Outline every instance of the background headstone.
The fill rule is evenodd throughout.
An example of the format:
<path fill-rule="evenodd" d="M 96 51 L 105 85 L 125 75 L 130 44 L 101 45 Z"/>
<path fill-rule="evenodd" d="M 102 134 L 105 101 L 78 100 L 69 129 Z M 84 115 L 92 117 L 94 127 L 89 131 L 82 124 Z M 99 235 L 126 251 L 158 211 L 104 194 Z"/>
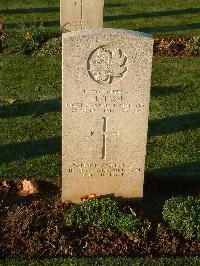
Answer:
<path fill-rule="evenodd" d="M 149 107 L 151 76 L 153 41 L 150 35 L 124 30 L 103 29 L 99 30 L 86 30 L 78 32 L 63 34 L 63 83 L 62 114 L 63 118 L 62 147 L 62 170 L 63 180 L 62 195 L 63 201 L 69 200 L 75 202 L 80 201 L 80 197 L 94 193 L 98 196 L 104 195 L 128 198 L 141 198 L 143 194 L 143 186 Z"/>
<path fill-rule="evenodd" d="M 84 29 L 97 28 L 103 28 L 103 16 L 104 4 L 104 0 L 60 0 L 60 21 L 61 31 L 64 32 L 72 31 L 76 31 Z"/>

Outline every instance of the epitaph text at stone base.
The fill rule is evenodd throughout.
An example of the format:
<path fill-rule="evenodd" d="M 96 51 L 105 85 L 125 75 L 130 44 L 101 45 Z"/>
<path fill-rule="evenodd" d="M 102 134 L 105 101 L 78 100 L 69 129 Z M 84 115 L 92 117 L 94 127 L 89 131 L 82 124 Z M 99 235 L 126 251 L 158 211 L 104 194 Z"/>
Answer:
<path fill-rule="evenodd" d="M 147 136 L 150 92 L 153 44 L 153 40 L 150 35 L 137 32 L 122 30 L 103 29 L 99 30 L 86 30 L 78 32 L 63 34 L 63 78 L 62 119 L 62 197 L 63 201 L 79 202 L 81 197 L 94 193 L 98 196 L 111 196 L 127 198 L 141 198 L 143 194 L 144 172 Z"/>
<path fill-rule="evenodd" d="M 63 32 L 78 31 L 84 29 L 90 29 L 95 28 L 93 29 L 103 28 L 103 18 L 104 4 L 104 0 L 60 0 L 60 23 L 61 31 Z"/>

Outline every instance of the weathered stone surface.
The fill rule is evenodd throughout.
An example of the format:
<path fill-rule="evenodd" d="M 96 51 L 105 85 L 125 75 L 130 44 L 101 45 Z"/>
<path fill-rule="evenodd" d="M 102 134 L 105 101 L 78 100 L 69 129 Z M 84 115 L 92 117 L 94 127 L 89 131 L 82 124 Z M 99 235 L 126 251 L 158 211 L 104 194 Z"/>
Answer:
<path fill-rule="evenodd" d="M 144 171 L 147 135 L 150 91 L 153 42 L 151 36 L 137 32 L 122 30 L 103 29 L 99 30 L 86 30 L 78 32 L 63 34 L 63 82 L 62 115 L 63 121 L 62 152 L 63 180 L 62 195 L 63 201 L 69 200 L 75 202 L 80 201 L 80 197 L 94 193 L 98 196 L 103 195 L 113 195 L 117 197 L 132 198 L 141 198 L 143 194 Z"/>
<path fill-rule="evenodd" d="M 104 0 L 60 0 L 60 20 L 61 30 L 62 32 L 75 31 L 86 29 L 95 28 L 93 29 L 99 28 L 103 28 L 103 18 Z"/>

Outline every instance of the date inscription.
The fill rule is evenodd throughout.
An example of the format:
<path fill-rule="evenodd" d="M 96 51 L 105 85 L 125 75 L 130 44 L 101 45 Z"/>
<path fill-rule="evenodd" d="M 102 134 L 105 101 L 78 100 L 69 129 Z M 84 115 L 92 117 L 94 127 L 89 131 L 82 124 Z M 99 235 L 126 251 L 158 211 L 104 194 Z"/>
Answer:
<path fill-rule="evenodd" d="M 75 174 L 80 173 L 78 174 L 82 174 L 83 177 L 95 177 L 99 176 L 106 177 L 115 177 L 120 176 L 122 177 L 126 175 L 127 174 L 135 174 L 142 171 L 141 170 L 140 168 L 135 168 L 127 164 L 123 163 L 119 164 L 115 163 L 73 163 L 68 169 L 68 173 Z"/>

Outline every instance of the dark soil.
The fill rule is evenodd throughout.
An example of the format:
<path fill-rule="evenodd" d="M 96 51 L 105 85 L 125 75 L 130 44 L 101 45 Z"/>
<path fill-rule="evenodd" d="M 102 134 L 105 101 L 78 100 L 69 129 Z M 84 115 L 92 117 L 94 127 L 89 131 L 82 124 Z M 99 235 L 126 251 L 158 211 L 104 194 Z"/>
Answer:
<path fill-rule="evenodd" d="M 174 37 L 167 37 L 157 36 L 155 37 L 154 38 L 154 56 L 157 57 L 167 56 L 176 57 L 184 57 L 199 56 L 200 54 L 198 53 L 194 54 L 189 43 L 192 39 L 192 38 L 187 36 L 185 37 L 176 38 Z"/>
<path fill-rule="evenodd" d="M 199 191 L 199 186 L 195 184 L 191 186 L 182 186 L 179 184 L 174 184 L 169 186 L 163 185 L 145 185 L 144 201 L 129 203 L 136 211 L 143 222 L 143 226 L 138 234 L 131 235 L 125 234 L 113 229 L 102 230 L 96 227 L 66 227 L 64 220 L 63 215 L 73 204 L 62 204 L 59 185 L 41 181 L 37 183 L 38 192 L 33 195 L 23 196 L 19 196 L 18 190 L 19 186 L 13 182 L 9 183 L 10 190 L 4 190 L 1 186 L 0 197 L 0 258 L 27 259 L 60 256 L 105 256 L 109 255 L 118 256 L 130 256 L 130 257 L 142 255 L 154 257 L 161 256 L 173 256 L 200 255 L 200 242 L 196 240 L 191 241 L 187 241 L 180 236 L 172 233 L 164 223 L 157 232 L 157 224 L 162 221 L 161 214 L 161 210 L 165 200 L 174 195 L 180 194 L 185 195 L 197 195 Z M 123 202 L 122 209 L 126 213 L 128 203 Z M 150 228 L 144 221 L 147 218 L 152 224 Z"/>

